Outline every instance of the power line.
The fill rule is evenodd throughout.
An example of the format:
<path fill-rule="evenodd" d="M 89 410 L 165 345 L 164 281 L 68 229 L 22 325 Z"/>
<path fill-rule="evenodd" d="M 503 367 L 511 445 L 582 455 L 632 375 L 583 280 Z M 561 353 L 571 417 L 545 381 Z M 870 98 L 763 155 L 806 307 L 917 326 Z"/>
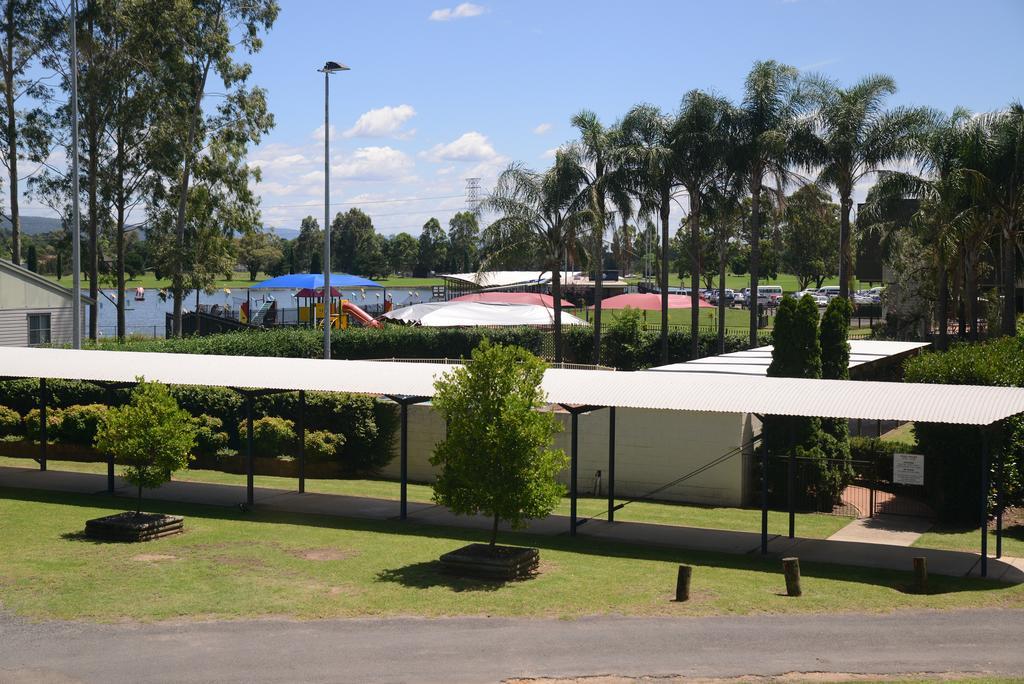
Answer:
<path fill-rule="evenodd" d="M 378 200 L 370 200 L 354 202 L 341 202 L 331 201 L 332 206 L 357 206 L 425 201 L 462 198 L 464 195 L 449 195 L 447 196 L 419 197 L 400 199 Z M 321 207 L 323 203 L 323 201 L 298 204 L 265 204 L 261 203 L 261 208 L 290 208 L 313 207 Z"/>

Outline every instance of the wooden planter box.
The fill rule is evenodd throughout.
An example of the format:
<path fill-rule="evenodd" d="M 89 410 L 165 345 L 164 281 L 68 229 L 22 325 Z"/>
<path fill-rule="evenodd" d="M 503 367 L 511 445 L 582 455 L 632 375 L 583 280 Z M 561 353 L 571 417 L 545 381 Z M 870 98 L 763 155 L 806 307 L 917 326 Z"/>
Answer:
<path fill-rule="evenodd" d="M 439 558 L 445 571 L 462 576 L 466 576 L 497 580 L 511 580 L 531 577 L 535 574 L 539 563 L 539 549 L 530 547 L 491 546 L 487 544 L 474 543 L 443 555 Z"/>
<path fill-rule="evenodd" d="M 83 462 L 106 462 L 106 457 L 98 452 L 92 447 L 56 441 L 49 441 L 47 447 L 47 459 Z M 34 459 L 39 457 L 41 449 L 40 442 L 33 440 L 23 439 L 16 441 L 6 441 L 0 442 L 0 449 L 6 457 Z"/>
<path fill-rule="evenodd" d="M 109 541 L 138 542 L 151 540 L 183 533 L 183 518 L 178 516 L 150 513 L 125 512 L 86 521 L 85 536 L 94 539 Z"/>

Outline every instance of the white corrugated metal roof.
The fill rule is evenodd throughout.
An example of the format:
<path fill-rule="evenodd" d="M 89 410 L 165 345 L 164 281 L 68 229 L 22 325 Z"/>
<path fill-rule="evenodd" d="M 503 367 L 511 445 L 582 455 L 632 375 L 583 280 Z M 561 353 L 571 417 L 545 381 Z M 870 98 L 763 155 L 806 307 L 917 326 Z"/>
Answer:
<path fill-rule="evenodd" d="M 671 364 L 650 368 L 649 371 L 683 373 L 715 373 L 739 375 L 765 376 L 772 359 L 773 346 L 769 345 L 748 350 L 702 358 L 687 362 Z M 850 340 L 850 368 L 913 351 L 929 346 L 928 343 L 866 340 Z"/>
<path fill-rule="evenodd" d="M 690 374 L 549 369 L 545 374 L 544 388 L 551 403 L 702 412 L 745 413 L 872 419 L 984 425 L 1024 412 L 1024 388 L 821 380 L 709 374 Z M 332 391 L 382 395 L 433 396 L 433 381 L 452 367 L 439 364 L 223 356 L 30 348 L 0 348 L 0 377 L 39 377 L 121 382 L 134 381 L 138 376 L 167 383 L 289 390 Z"/>

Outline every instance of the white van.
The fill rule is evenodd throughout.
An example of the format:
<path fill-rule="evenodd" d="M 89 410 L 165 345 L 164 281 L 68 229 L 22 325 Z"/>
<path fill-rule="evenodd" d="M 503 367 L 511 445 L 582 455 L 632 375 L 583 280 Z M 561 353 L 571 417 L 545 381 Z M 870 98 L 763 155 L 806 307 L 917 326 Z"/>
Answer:
<path fill-rule="evenodd" d="M 818 294 L 828 297 L 830 299 L 839 296 L 840 292 L 840 288 L 837 284 L 837 286 L 824 286 L 818 289 Z"/>
<path fill-rule="evenodd" d="M 783 296 L 783 290 L 781 286 L 775 285 L 758 286 L 758 303 L 764 305 L 777 305 L 781 300 Z"/>

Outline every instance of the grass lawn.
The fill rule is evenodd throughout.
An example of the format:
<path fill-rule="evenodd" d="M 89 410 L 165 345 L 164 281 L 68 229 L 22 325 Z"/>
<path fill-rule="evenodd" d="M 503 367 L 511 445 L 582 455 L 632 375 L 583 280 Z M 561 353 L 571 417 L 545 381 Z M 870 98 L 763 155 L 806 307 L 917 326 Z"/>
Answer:
<path fill-rule="evenodd" d="M 661 503 L 636 502 L 616 511 L 616 520 L 755 532 L 760 532 L 760 510 Z M 311 493 L 346 495 L 395 500 L 399 499 L 399 483 L 385 480 L 368 480 L 306 479 L 306 492 Z M 798 514 L 796 523 L 798 536 L 813 538 L 826 538 L 850 522 L 850 518 L 823 514 Z M 245 486 L 245 475 L 208 470 L 188 470 L 175 473 L 173 480 Z M 50 460 L 47 465 L 50 470 L 106 474 L 105 463 L 88 463 Z M 605 518 L 607 499 L 581 498 L 578 502 L 578 516 Z M 257 476 L 254 481 L 257 487 L 295 490 L 298 482 L 292 478 L 269 476 Z M 410 502 L 431 503 L 432 488 L 428 485 L 409 484 L 408 497 Z M 769 531 L 773 534 L 786 534 L 789 530 L 787 513 L 771 511 L 769 517 Z M 17 467 L 35 467 L 35 463 L 27 459 L 0 456 L 0 466 Z M 571 505 L 565 497 L 553 513 L 568 516 Z"/>
<path fill-rule="evenodd" d="M 980 546 L 980 528 L 951 527 L 938 525 L 930 531 L 923 534 L 913 545 L 918 547 L 979 552 Z M 1024 558 L 1024 525 L 1004 527 L 1003 536 L 1003 555 L 1018 558 Z M 988 550 L 990 555 L 994 556 L 996 547 L 996 540 L 994 531 L 989 531 Z"/>
<path fill-rule="evenodd" d="M 437 557 L 470 541 L 485 540 L 486 533 L 383 521 L 361 521 L 181 504 L 147 503 L 146 509 L 186 515 L 186 533 L 142 544 L 96 543 L 81 538 L 85 520 L 122 509 L 124 502 L 103 497 L 0 488 L 0 545 L 11 552 L 0 554 L 0 608 L 31 619 L 143 620 L 278 617 L 310 618 L 399 615 L 425 616 L 472 615 L 576 617 L 595 614 L 678 615 L 864 611 L 1024 606 L 1024 587 L 974 579 L 931 577 L 932 595 L 920 596 L 903 592 L 912 579 L 905 573 L 807 563 L 802 566 L 804 597 L 786 598 L 778 559 L 678 551 L 596 541 L 584 538 L 502 535 L 502 542 L 538 546 L 541 550 L 541 573 L 532 580 L 504 584 L 450 577 L 438 571 Z M 672 601 L 677 564 L 694 566 L 692 600 L 682 605 Z"/>
<path fill-rule="evenodd" d="M 905 423 L 883 434 L 880 439 L 883 441 L 891 441 L 915 444 L 916 440 L 913 423 Z"/>

